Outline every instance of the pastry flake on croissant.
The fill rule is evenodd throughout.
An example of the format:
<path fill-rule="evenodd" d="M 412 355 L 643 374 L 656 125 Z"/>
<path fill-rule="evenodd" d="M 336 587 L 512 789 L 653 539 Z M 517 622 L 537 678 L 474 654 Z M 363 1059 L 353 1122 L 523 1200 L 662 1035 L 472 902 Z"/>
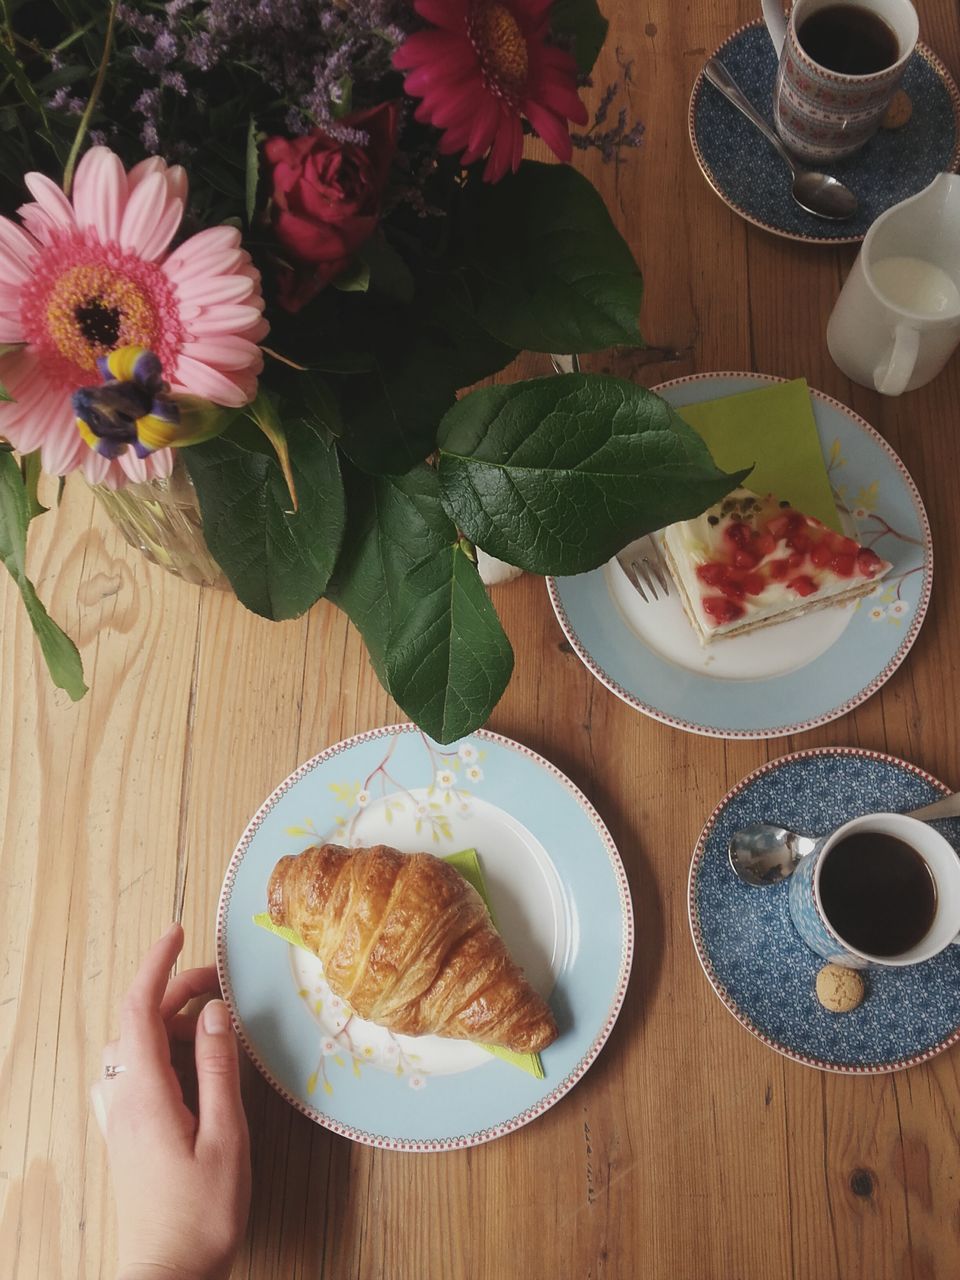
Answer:
<path fill-rule="evenodd" d="M 386 846 L 350 850 L 328 843 L 279 860 L 271 874 L 268 890 L 269 913 L 274 925 L 291 927 L 322 961 L 327 984 L 362 1017 L 398 1033 L 412 1035 L 434 1034 L 501 1046 L 520 1053 L 537 1052 L 556 1039 L 557 1027 L 548 1006 L 526 980 L 494 927 L 482 898 L 452 866 L 426 853 L 404 854 Z"/>

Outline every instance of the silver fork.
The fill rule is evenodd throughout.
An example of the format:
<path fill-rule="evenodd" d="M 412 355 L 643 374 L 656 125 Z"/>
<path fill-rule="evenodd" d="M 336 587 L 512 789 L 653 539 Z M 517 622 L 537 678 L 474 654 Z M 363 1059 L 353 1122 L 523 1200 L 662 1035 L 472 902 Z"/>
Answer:
<path fill-rule="evenodd" d="M 643 542 L 630 548 L 628 552 L 619 553 L 618 559 L 629 580 L 645 603 L 652 603 L 666 598 L 669 594 L 669 575 L 664 565 L 654 537 L 647 537 Z"/>

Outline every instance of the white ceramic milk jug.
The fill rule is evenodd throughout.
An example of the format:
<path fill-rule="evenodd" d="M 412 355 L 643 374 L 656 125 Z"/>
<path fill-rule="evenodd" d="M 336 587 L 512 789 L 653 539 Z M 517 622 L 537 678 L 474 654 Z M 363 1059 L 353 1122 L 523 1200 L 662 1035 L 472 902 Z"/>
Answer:
<path fill-rule="evenodd" d="M 837 366 L 853 380 L 892 397 L 921 386 L 938 374 L 960 340 L 960 175 L 942 173 L 924 190 L 887 210 L 872 223 L 826 327 L 828 349 Z"/>

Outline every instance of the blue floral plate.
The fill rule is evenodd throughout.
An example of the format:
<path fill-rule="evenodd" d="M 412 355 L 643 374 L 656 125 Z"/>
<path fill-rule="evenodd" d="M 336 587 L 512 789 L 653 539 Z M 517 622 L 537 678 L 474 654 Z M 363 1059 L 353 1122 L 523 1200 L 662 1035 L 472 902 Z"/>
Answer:
<path fill-rule="evenodd" d="M 745 778 L 721 801 L 704 828 L 693 857 L 689 882 L 689 918 L 694 941 L 704 972 L 723 1003 L 744 1027 L 773 1049 L 801 1063 L 830 1071 L 858 1075 L 890 1072 L 923 1062 L 960 1040 L 960 946 L 949 946 L 934 959 L 918 965 L 866 971 L 866 998 L 856 1010 L 843 1014 L 828 1013 L 815 998 L 815 978 L 824 961 L 803 944 L 789 917 L 787 884 L 755 889 L 740 882 L 728 864 L 727 849 L 731 833 L 753 822 L 764 821 L 811 833 L 826 833 L 852 818 L 876 811 L 910 811 L 946 794 L 949 788 L 912 764 L 876 752 L 843 747 L 804 751 L 772 761 Z M 960 851 L 960 821 L 951 818 L 933 824 Z"/>
<path fill-rule="evenodd" d="M 927 186 L 939 172 L 955 169 L 960 158 L 960 93 L 946 68 L 931 50 L 921 43 L 906 69 L 902 87 L 911 99 L 913 110 L 910 120 L 898 130 L 880 130 L 857 155 L 824 167 L 854 192 L 860 203 L 856 217 L 842 222 L 830 222 L 803 211 L 792 198 L 788 168 L 751 124 L 700 73 L 694 85 L 689 106 L 688 131 L 696 160 L 711 187 L 730 208 L 753 224 L 778 235 L 795 240 L 834 244 L 858 242 L 881 212 Z M 764 23 L 759 19 L 734 32 L 716 52 L 755 107 L 772 125 L 772 96 L 778 61 Z"/>
<path fill-rule="evenodd" d="M 633 923 L 626 876 L 610 834 L 589 802 L 560 771 L 530 750 L 486 730 L 451 746 L 439 747 L 409 723 L 377 729 L 333 746 L 300 767 L 263 803 L 245 831 L 226 871 L 218 914 L 217 951 L 221 984 L 239 1036 L 258 1069 L 295 1108 L 337 1133 L 374 1146 L 410 1151 L 437 1151 L 471 1146 L 508 1133 L 537 1117 L 571 1089 L 593 1062 L 614 1025 L 626 991 L 633 950 Z M 268 878 L 278 858 L 324 841 L 355 847 L 386 843 L 407 852 L 426 850 L 442 855 L 476 848 L 495 919 L 514 957 L 554 1010 L 561 1035 L 541 1056 L 544 1078 L 537 1078 L 471 1044 L 439 1037 L 395 1035 L 358 1017 L 326 986 L 319 961 L 252 922 L 265 909 Z"/>
<path fill-rule="evenodd" d="M 931 592 L 932 546 L 927 516 L 912 480 L 894 451 L 864 420 L 834 399 L 811 389 L 814 414 L 837 506 L 850 534 L 892 562 L 893 568 L 872 594 L 850 605 L 821 609 L 791 621 L 701 646 L 680 604 L 675 586 L 664 599 L 644 603 L 616 559 L 592 573 L 547 580 L 552 603 L 568 640 L 589 670 L 614 693 L 633 707 L 672 726 L 708 736 L 764 739 L 807 730 L 844 714 L 877 691 L 905 658 L 922 624 Z M 653 388 L 673 406 L 749 391 L 777 379 L 754 373 L 698 374 Z"/>

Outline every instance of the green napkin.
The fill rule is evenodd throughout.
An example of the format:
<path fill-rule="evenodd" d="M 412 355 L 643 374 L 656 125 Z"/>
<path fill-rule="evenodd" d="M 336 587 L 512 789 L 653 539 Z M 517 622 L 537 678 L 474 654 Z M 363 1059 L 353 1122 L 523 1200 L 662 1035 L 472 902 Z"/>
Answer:
<path fill-rule="evenodd" d="M 478 857 L 475 849 L 468 849 L 445 857 L 444 861 L 452 865 L 482 897 L 493 919 L 493 914 Z M 500 1046 L 481 1045 L 487 1052 L 500 1059 L 523 1070 L 537 1079 L 543 1079 L 545 1074 L 539 1054 L 520 1054 Z M 267 911 L 253 916 L 254 923 L 293 945 L 309 951 L 297 932 L 287 927 L 274 925 Z"/>
<path fill-rule="evenodd" d="M 754 469 L 744 482 L 747 487 L 761 496 L 771 493 L 790 502 L 797 510 L 816 518 L 835 531 L 842 532 L 822 452 L 807 383 L 802 378 L 723 398 L 679 407 L 675 410 L 706 442 L 718 467 L 728 472 L 753 465 Z"/>

